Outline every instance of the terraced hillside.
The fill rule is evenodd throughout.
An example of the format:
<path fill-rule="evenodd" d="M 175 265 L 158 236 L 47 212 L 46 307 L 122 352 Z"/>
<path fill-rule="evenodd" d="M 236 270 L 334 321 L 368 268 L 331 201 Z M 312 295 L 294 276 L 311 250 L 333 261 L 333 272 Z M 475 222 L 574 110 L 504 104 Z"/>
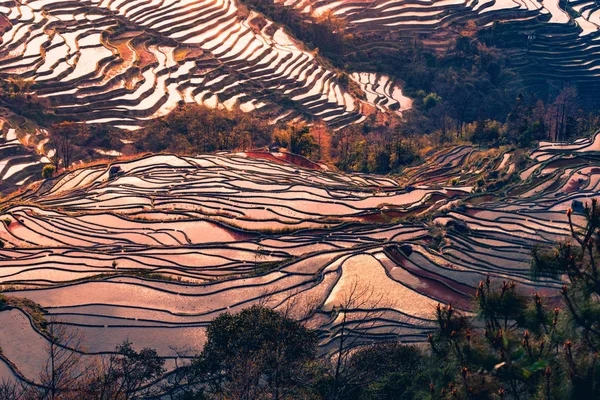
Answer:
<path fill-rule="evenodd" d="M 0 282 L 7 295 L 27 298 L 42 306 L 50 323 L 67 325 L 80 331 L 88 354 L 110 352 L 127 337 L 137 346 L 155 347 L 173 369 L 176 358 L 197 353 L 204 343 L 206 325 L 217 315 L 259 303 L 278 309 L 292 306 L 292 314 L 319 330 L 322 352 L 332 350 L 343 328 L 340 316 L 345 312 L 361 342 L 394 337 L 407 342 L 424 340 L 433 327 L 433 309 L 441 301 L 469 312 L 471 295 L 481 279 L 515 280 L 528 290 L 555 296 L 561 282 L 530 280 L 529 263 L 531 246 L 549 244 L 570 234 L 565 210 L 573 205 L 575 225 L 583 222 L 581 202 L 597 194 L 600 180 L 600 133 L 591 138 L 568 144 L 542 143 L 524 167 L 514 151 L 482 150 L 469 146 L 451 147 L 433 154 L 423 165 L 406 170 L 401 183 L 389 177 L 335 173 L 313 164 L 302 167 L 276 153 L 240 153 L 184 157 L 161 155 L 76 170 L 29 188 L 1 206 Z M 4 324 L 0 325 L 1 377 L 19 376 L 35 380 L 44 363 L 46 338 L 20 308 L 1 311 Z M 361 301 L 347 307 L 349 293 L 362 293 Z M 503 187 L 493 179 L 507 181 Z"/>
<path fill-rule="evenodd" d="M 81 1 L 0 1 L 0 74 L 34 80 L 33 91 L 48 101 L 57 115 L 64 118 L 75 118 L 90 123 L 108 123 L 125 128 L 136 128 L 145 120 L 166 114 L 182 102 L 194 102 L 212 107 L 238 107 L 244 111 L 259 110 L 280 120 L 318 117 L 336 128 L 362 120 L 361 102 L 349 94 L 338 82 L 336 74 L 270 21 L 257 13 L 241 8 L 234 0 L 184 1 L 101 0 Z M 374 96 L 377 103 L 385 96 L 383 92 Z M 390 93 L 395 89 L 386 87 Z"/>
<path fill-rule="evenodd" d="M 374 49 L 403 49 L 412 44 L 417 36 L 425 47 L 442 51 L 449 49 L 452 41 L 462 29 L 461 25 L 472 23 L 479 27 L 495 27 L 494 34 L 502 36 L 501 45 L 511 49 L 511 60 L 514 66 L 521 68 L 525 83 L 531 85 L 542 83 L 547 79 L 567 81 L 571 84 L 598 84 L 597 64 L 598 50 L 596 45 L 599 35 L 600 22 L 597 3 L 583 0 L 570 0 L 566 2 L 555 0 L 485 0 L 481 1 L 459 0 L 426 1 L 408 0 L 380 0 L 358 1 L 330 0 L 273 0 L 278 4 L 289 7 L 318 19 L 330 15 L 344 21 L 346 32 L 366 38 L 354 51 L 353 61 L 357 66 L 373 62 L 369 56 Z"/>
<path fill-rule="evenodd" d="M 51 156 L 55 151 L 50 148 L 48 135 L 46 130 L 4 108 L 0 108 L 0 194 L 10 192 L 34 181 L 41 177 L 42 166 L 51 162 L 47 156 Z"/>

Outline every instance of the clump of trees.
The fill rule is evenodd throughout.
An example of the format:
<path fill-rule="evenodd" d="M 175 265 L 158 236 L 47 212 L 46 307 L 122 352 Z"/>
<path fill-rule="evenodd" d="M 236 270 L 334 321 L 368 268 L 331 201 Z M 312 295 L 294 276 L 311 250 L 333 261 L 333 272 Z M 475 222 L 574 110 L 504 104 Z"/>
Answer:
<path fill-rule="evenodd" d="M 477 35 L 466 35 L 460 34 L 453 49 L 445 54 L 437 54 L 424 49 L 416 40 L 413 45 L 382 58 L 377 68 L 405 81 L 404 91 L 414 99 L 412 110 L 404 112 L 404 124 L 417 135 L 431 135 L 435 145 L 456 141 L 470 141 L 477 144 L 492 145 L 513 145 L 526 148 L 541 140 L 555 140 L 564 141 L 590 132 L 598 126 L 599 116 L 594 100 L 579 94 L 575 87 L 563 84 L 547 84 L 548 90 L 541 91 L 523 87 L 518 74 L 510 62 L 510 57 L 501 49 L 485 45 Z"/>
<path fill-rule="evenodd" d="M 45 165 L 42 170 L 42 178 L 46 179 L 51 178 L 54 174 L 56 170 L 56 168 L 54 165 L 48 164 L 50 165 Z"/>
<path fill-rule="evenodd" d="M 84 123 L 72 121 L 65 121 L 52 124 L 49 129 L 50 137 L 50 145 L 55 151 L 52 160 L 55 167 L 69 168 L 75 160 L 92 160 L 98 156 L 95 151 L 97 149 L 108 149 L 118 151 L 126 145 L 120 139 L 125 136 L 121 129 L 103 125 L 95 125 L 91 126 Z"/>
<path fill-rule="evenodd" d="M 274 125 L 261 116 L 236 110 L 214 109 L 195 104 L 188 104 L 180 107 L 166 116 L 153 121 L 137 134 L 136 146 L 139 151 L 158 152 L 171 152 L 189 154 L 195 154 L 225 150 L 249 150 L 274 145 L 290 152 L 319 160 L 324 159 L 328 160 L 331 154 L 331 132 L 323 123 L 315 123 L 310 126 L 303 124 Z"/>
<path fill-rule="evenodd" d="M 165 372 L 164 365 L 165 361 L 153 349 L 145 348 L 138 351 L 134 350 L 130 342 L 126 341 L 117 346 L 113 354 L 100 356 L 87 356 L 83 354 L 84 349 L 81 337 L 77 332 L 56 321 L 52 321 L 44 328 L 47 341 L 46 349 L 47 359 L 35 381 L 24 381 L 4 380 L 0 382 L 0 398 L 14 400 L 76 400 L 83 399 L 106 400 L 127 400 L 147 397 L 163 393 L 158 386 L 147 386 L 162 377 Z"/>
<path fill-rule="evenodd" d="M 31 119 L 37 122 L 44 122 L 47 115 L 48 105 L 47 101 L 38 97 L 32 90 L 33 80 L 19 77 L 10 77 L 0 79 L 0 103 L 14 112 L 18 114 Z"/>
<path fill-rule="evenodd" d="M 51 146 L 55 149 L 54 162 L 57 165 L 61 165 L 65 168 L 68 168 L 71 164 L 75 155 L 76 145 L 83 142 L 89 134 L 88 126 L 84 124 L 78 124 L 74 122 L 65 121 L 57 124 L 53 124 L 51 128 Z"/>
<path fill-rule="evenodd" d="M 77 160 L 93 159 L 98 156 L 93 150 L 99 148 L 118 150 L 134 146 L 137 152 L 169 152 L 192 155 L 225 150 L 248 150 L 266 148 L 277 148 L 316 160 L 328 162 L 345 171 L 388 173 L 419 160 L 422 148 L 430 148 L 431 144 L 427 137 L 419 136 L 407 130 L 405 125 L 396 123 L 384 129 L 376 127 L 373 123 L 361 126 L 350 126 L 335 132 L 322 122 L 304 123 L 293 123 L 274 125 L 261 116 L 236 110 L 214 109 L 194 104 L 180 106 L 170 114 L 152 121 L 140 131 L 126 135 L 119 129 L 106 126 L 97 126 L 71 121 L 56 123 L 50 127 L 50 144 L 55 150 L 53 161 L 55 167 L 67 168 Z M 123 137 L 133 138 L 134 145 L 127 145 L 122 141 Z"/>
<path fill-rule="evenodd" d="M 428 137 L 416 135 L 409 131 L 404 124 L 397 124 L 394 126 L 383 129 L 375 128 L 371 125 L 357 126 L 350 126 L 332 133 L 332 152 L 330 157 L 338 168 L 344 171 L 350 171 L 380 173 L 388 173 L 419 161 L 424 150 L 431 147 L 431 143 Z"/>
<path fill-rule="evenodd" d="M 139 151 L 159 152 L 166 151 L 184 153 L 201 153 L 212 152 L 220 150 L 247 149 L 264 146 L 270 143 L 273 129 L 266 119 L 249 113 L 245 113 L 239 110 L 233 111 L 222 109 L 211 109 L 202 105 L 188 104 L 177 108 L 167 115 L 153 121 L 143 129 L 136 141 L 136 145 Z"/>

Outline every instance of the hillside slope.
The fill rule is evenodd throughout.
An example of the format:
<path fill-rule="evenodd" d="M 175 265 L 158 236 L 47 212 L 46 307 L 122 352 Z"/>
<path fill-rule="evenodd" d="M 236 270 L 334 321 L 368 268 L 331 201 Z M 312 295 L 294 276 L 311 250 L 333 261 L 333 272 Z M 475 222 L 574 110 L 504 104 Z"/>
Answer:
<path fill-rule="evenodd" d="M 133 1 L 78 1 L 68 2 L 38 1 L 0 2 L 0 16 L 2 32 L 0 50 L 0 73 L 35 80 L 33 90 L 42 98 L 48 100 L 56 113 L 64 118 L 74 117 L 89 123 L 107 123 L 134 129 L 145 120 L 166 114 L 181 102 L 195 102 L 213 107 L 239 107 L 244 111 L 261 110 L 268 114 L 289 120 L 300 117 L 319 117 L 334 126 L 342 126 L 361 120 L 360 103 L 339 85 L 335 74 L 276 25 L 257 13 L 241 9 L 235 1 Z"/>
<path fill-rule="evenodd" d="M 580 203 L 597 194 L 600 181 L 600 134 L 587 139 L 568 144 L 543 143 L 532 154 L 527 169 L 518 169 L 513 151 L 492 153 L 469 146 L 451 147 L 434 154 L 422 165 L 406 171 L 403 186 L 390 177 L 342 174 L 320 169 L 304 169 L 284 160 L 256 159 L 245 153 L 184 157 L 161 155 L 75 170 L 28 189 L 2 206 L 0 236 L 5 248 L 0 250 L 0 283 L 8 294 L 33 300 L 47 311 L 47 319 L 77 328 L 89 353 L 110 352 L 127 337 L 137 345 L 156 348 L 161 356 L 173 361 L 184 348 L 189 356 L 201 349 L 207 324 L 221 312 L 238 310 L 258 302 L 278 309 L 294 304 L 293 316 L 307 319 L 320 333 L 322 351 L 329 351 L 338 338 L 340 323 L 336 310 L 352 291 L 364 294 L 360 309 L 350 310 L 352 324 L 360 324 L 365 312 L 372 318 L 360 341 L 392 336 L 404 341 L 423 341 L 432 327 L 432 313 L 437 302 L 450 303 L 467 312 L 471 308 L 470 298 L 479 282 L 487 277 L 520 282 L 525 289 L 555 296 L 561 282 L 531 280 L 529 273 L 530 249 L 536 245 L 547 245 L 570 235 L 565 210 L 574 205 L 574 223 L 582 224 Z M 13 363 L 0 369 L 2 376 L 18 373 L 34 380 L 42 362 L 22 354 L 43 354 L 44 338 L 20 311 L 12 309 L 1 314 L 13 323 L 3 324 L 0 342 L 4 357 Z M 488 181 L 519 175 L 493 194 L 472 193 L 486 170 Z M 32 339 L 13 341 L 15 335 Z"/>

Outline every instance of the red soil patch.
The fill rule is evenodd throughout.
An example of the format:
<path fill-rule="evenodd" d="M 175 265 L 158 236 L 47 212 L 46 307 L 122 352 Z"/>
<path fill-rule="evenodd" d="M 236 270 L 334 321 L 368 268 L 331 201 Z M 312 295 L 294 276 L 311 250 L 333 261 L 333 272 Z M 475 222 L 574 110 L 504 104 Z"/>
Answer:
<path fill-rule="evenodd" d="M 447 304 L 451 303 L 458 306 L 459 308 L 469 310 L 472 306 L 469 296 L 475 296 L 476 288 L 463 284 L 454 281 L 421 269 L 416 268 L 407 261 L 405 256 L 395 247 L 386 247 L 386 253 L 394 262 L 403 267 L 406 271 L 419 278 L 421 287 L 413 289 L 435 298 Z M 458 293 L 450 289 L 451 288 L 461 293 Z"/>
<path fill-rule="evenodd" d="M 386 210 L 381 211 L 358 216 L 356 218 L 361 221 L 373 223 L 390 223 L 395 219 L 402 218 L 406 218 L 419 212 L 423 211 L 427 207 L 420 207 L 408 211 Z"/>
<path fill-rule="evenodd" d="M 319 164 L 313 162 L 302 156 L 290 153 L 281 153 L 275 157 L 281 158 L 290 163 L 299 166 L 303 168 L 315 170 L 320 170 L 321 168 Z"/>
<path fill-rule="evenodd" d="M 475 209 L 468 209 L 466 212 L 466 214 L 473 217 L 477 215 L 480 211 Z"/>
<path fill-rule="evenodd" d="M 581 185 L 579 181 L 577 180 L 571 180 L 565 189 L 564 188 L 565 193 L 573 192 L 579 189 Z"/>
<path fill-rule="evenodd" d="M 0 14 L 0 34 L 2 34 L 8 31 L 12 26 L 12 25 L 6 16 Z"/>
<path fill-rule="evenodd" d="M 125 66 L 135 61 L 136 57 L 136 54 L 128 44 L 132 39 L 128 38 L 124 39 L 120 38 L 116 40 L 109 40 L 108 43 L 110 46 L 114 47 L 124 62 L 117 64 L 106 72 L 106 79 L 116 76 L 119 72 L 123 70 Z"/>
<path fill-rule="evenodd" d="M 148 51 L 145 45 L 145 40 L 137 38 L 132 40 L 131 44 L 135 51 L 138 57 L 139 68 L 143 70 L 147 66 L 157 62 L 156 58 L 152 53 Z"/>
<path fill-rule="evenodd" d="M 277 153 L 277 155 L 274 153 L 259 151 L 250 151 L 245 153 L 250 157 L 258 159 L 264 159 L 269 161 L 273 161 L 280 164 L 292 164 L 298 166 L 302 168 L 314 170 L 321 170 L 320 165 L 309 160 L 304 157 L 295 154 L 289 153 Z"/>
<path fill-rule="evenodd" d="M 245 152 L 247 156 L 257 159 L 262 159 L 274 162 L 280 164 L 288 164 L 288 163 L 281 160 L 274 156 L 270 153 L 266 152 L 250 151 L 246 151 L 248 152 Z"/>
<path fill-rule="evenodd" d="M 131 48 L 128 44 L 133 40 L 129 38 L 120 38 L 116 40 L 108 40 L 108 44 L 116 48 L 120 56 L 126 61 L 132 60 L 135 56 L 135 54 Z"/>

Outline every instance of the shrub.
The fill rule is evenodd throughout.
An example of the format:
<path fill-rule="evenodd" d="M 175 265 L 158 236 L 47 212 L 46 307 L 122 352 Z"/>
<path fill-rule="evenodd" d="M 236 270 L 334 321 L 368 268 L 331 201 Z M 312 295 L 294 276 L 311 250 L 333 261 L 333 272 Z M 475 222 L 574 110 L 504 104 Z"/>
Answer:
<path fill-rule="evenodd" d="M 42 178 L 47 179 L 52 177 L 56 170 L 56 168 L 54 165 L 50 164 L 46 165 L 45 165 L 42 170 Z"/>
<path fill-rule="evenodd" d="M 350 399 L 408 399 L 425 398 L 429 393 L 429 380 L 427 374 L 427 358 L 418 347 L 395 342 L 381 343 L 359 349 L 351 356 L 350 363 L 353 374 L 352 381 L 346 397 Z"/>
<path fill-rule="evenodd" d="M 428 110 L 433 108 L 442 102 L 442 98 L 435 93 L 430 93 L 423 99 L 423 103 L 424 107 Z"/>
<path fill-rule="evenodd" d="M 256 398 L 261 393 L 271 393 L 274 398 L 309 398 L 311 389 L 307 384 L 311 379 L 311 366 L 316 361 L 317 347 L 317 334 L 312 331 L 272 310 L 257 305 L 234 314 L 224 313 L 212 321 L 207 331 L 207 341 L 201 356 L 195 362 L 196 369 L 204 382 L 208 383 L 208 389 L 218 397 L 231 398 Z"/>

